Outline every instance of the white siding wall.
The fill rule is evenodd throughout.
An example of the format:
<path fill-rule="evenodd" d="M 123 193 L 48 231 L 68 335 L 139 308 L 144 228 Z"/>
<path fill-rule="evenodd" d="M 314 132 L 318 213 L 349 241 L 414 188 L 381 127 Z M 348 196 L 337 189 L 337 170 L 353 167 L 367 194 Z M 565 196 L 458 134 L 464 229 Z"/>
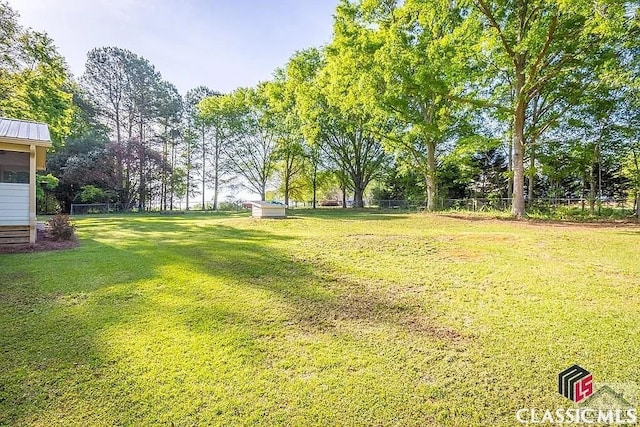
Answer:
<path fill-rule="evenodd" d="M 284 207 L 263 207 L 261 212 L 262 216 L 262 217 L 267 218 L 271 217 L 276 218 L 282 218 L 286 216 Z"/>
<path fill-rule="evenodd" d="M 276 205 L 264 204 L 260 204 L 254 203 L 252 209 L 252 216 L 258 218 L 282 218 L 286 217 L 286 212 L 284 206 Z"/>
<path fill-rule="evenodd" d="M 23 225 L 29 225 L 29 184 L 0 183 L 0 226 Z"/>

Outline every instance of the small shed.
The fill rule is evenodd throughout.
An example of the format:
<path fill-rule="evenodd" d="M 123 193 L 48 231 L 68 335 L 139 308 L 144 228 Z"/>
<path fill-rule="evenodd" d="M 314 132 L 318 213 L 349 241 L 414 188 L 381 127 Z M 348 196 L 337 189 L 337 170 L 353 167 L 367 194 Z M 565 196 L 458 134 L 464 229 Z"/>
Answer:
<path fill-rule="evenodd" d="M 52 146 L 48 126 L 42 123 L 19 120 L 0 117 L 0 244 L 15 244 L 36 243 L 36 170 L 45 170 L 46 149 Z"/>
<path fill-rule="evenodd" d="M 252 217 L 257 218 L 286 218 L 286 212 L 285 205 L 280 204 L 261 201 L 262 202 L 252 202 Z"/>

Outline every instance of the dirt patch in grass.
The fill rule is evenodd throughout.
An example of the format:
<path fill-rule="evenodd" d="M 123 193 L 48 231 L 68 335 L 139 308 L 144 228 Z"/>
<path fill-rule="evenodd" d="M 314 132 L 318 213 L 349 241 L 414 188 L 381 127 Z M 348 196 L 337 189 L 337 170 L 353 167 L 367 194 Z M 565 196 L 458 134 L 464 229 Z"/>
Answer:
<path fill-rule="evenodd" d="M 427 313 L 419 302 L 415 300 L 416 296 L 422 294 L 422 288 L 416 289 L 412 294 L 411 289 L 400 291 L 389 289 L 382 291 L 374 284 L 351 279 L 345 276 L 332 278 L 329 274 L 324 284 L 332 289 L 335 293 L 336 297 L 328 300 L 312 302 L 303 301 L 298 308 L 295 323 L 302 325 L 307 328 L 324 331 L 338 327 L 341 323 L 357 324 L 368 327 L 376 327 L 383 326 L 395 328 L 452 343 L 466 341 L 469 337 L 464 336 L 456 330 L 440 324 Z"/>
<path fill-rule="evenodd" d="M 55 240 L 46 232 L 39 231 L 35 245 L 24 244 L 10 245 L 0 245 L 0 254 L 17 253 L 27 253 L 62 250 L 69 249 L 76 247 L 79 243 L 77 239 L 69 240 Z"/>

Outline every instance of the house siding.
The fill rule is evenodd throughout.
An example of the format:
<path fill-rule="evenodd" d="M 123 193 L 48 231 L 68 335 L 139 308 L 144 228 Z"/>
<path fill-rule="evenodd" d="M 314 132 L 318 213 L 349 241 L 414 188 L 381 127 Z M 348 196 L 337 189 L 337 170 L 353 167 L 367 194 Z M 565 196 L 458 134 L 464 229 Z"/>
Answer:
<path fill-rule="evenodd" d="M 29 184 L 0 183 L 0 226 L 29 226 Z"/>

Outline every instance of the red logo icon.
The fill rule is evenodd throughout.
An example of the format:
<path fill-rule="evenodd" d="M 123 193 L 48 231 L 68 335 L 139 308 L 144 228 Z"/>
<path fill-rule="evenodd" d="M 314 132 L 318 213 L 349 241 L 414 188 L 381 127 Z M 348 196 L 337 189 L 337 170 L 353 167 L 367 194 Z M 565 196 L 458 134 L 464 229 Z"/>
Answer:
<path fill-rule="evenodd" d="M 592 374 L 583 368 L 577 365 L 573 365 L 560 373 L 558 382 L 559 386 L 558 390 L 561 395 L 577 403 L 589 397 L 593 392 L 593 379 Z"/>

